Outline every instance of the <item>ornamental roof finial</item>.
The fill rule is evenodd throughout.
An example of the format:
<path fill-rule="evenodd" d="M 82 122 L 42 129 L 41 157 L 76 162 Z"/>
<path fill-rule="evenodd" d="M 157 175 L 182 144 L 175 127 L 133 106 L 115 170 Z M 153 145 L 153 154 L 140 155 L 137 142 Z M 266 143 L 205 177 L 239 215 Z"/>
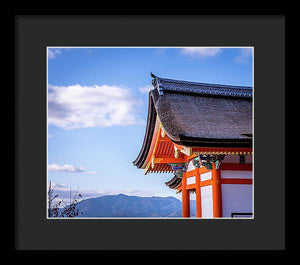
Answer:
<path fill-rule="evenodd" d="M 155 76 L 151 71 L 150 74 L 152 78 L 156 78 L 158 76 Z"/>

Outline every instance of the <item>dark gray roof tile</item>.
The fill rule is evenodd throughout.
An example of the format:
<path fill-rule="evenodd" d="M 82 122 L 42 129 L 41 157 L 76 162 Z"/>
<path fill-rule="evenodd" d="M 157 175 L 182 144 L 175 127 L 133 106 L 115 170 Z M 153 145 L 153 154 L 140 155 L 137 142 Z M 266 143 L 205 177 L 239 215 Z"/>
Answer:
<path fill-rule="evenodd" d="M 152 74 L 154 82 L 154 89 L 150 92 L 159 118 L 167 134 L 173 141 L 181 144 L 192 145 L 195 141 L 201 143 L 223 142 L 251 145 L 252 138 L 248 136 L 252 134 L 252 89 L 247 87 L 208 84 L 174 80 L 164 78 L 160 78 Z M 155 84 L 158 80 L 159 87 Z M 190 139 L 190 143 L 186 142 Z"/>
<path fill-rule="evenodd" d="M 140 167 L 145 160 L 150 147 L 152 137 L 157 114 L 167 135 L 174 143 L 187 146 L 210 147 L 252 147 L 252 136 L 253 132 L 252 123 L 252 88 L 248 87 L 220 85 L 199 83 L 161 78 L 151 74 L 154 79 L 152 83 L 155 88 L 149 92 L 149 101 L 147 127 L 143 145 L 139 155 L 134 162 L 136 166 Z"/>
<path fill-rule="evenodd" d="M 229 97 L 233 97 L 252 98 L 252 87 L 241 86 L 225 85 L 217 84 L 201 83 L 188 81 L 168 79 L 166 78 L 161 78 L 151 74 L 154 79 L 152 81 L 153 86 L 157 89 L 160 95 L 167 93 L 184 93 L 204 95 L 209 95 Z"/>

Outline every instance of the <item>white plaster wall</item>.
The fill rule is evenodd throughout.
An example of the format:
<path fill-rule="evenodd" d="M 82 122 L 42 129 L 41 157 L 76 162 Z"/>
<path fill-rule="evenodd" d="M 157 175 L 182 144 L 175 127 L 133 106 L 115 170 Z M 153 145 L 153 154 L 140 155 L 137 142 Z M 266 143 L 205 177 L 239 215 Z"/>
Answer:
<path fill-rule="evenodd" d="M 221 170 L 221 178 L 233 178 L 248 179 L 252 179 L 253 173 L 252 171 L 237 171 L 225 170 Z"/>
<path fill-rule="evenodd" d="M 210 180 L 212 176 L 211 173 L 212 172 L 206 172 L 208 173 L 204 173 L 200 175 L 200 177 L 201 181 Z"/>
<path fill-rule="evenodd" d="M 221 185 L 222 193 L 222 211 L 223 217 L 231 217 L 231 213 L 253 213 L 252 196 L 253 190 L 253 185 L 241 184 L 223 184 Z"/>
<path fill-rule="evenodd" d="M 187 178 L 187 185 L 194 184 L 195 182 L 195 176 Z"/>
<path fill-rule="evenodd" d="M 212 186 L 210 185 L 202 187 L 201 188 L 201 204 L 202 214 L 202 218 L 207 218 L 213 217 L 213 208 L 212 191 Z"/>

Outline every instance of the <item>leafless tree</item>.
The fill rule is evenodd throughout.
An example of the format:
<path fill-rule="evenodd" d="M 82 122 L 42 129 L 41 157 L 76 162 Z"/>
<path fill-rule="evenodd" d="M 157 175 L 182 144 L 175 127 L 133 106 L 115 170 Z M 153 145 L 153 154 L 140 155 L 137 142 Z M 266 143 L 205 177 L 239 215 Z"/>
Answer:
<path fill-rule="evenodd" d="M 74 195 L 73 194 L 73 199 L 71 193 L 71 187 L 70 189 L 70 200 L 68 205 L 64 207 L 61 213 L 61 217 L 68 217 L 70 218 L 75 217 L 79 215 L 79 208 L 78 210 L 77 205 L 80 199 L 82 199 L 82 195 L 79 192 L 78 194 L 78 189 Z"/>
<path fill-rule="evenodd" d="M 55 191 L 56 183 L 54 187 L 51 186 L 51 182 L 50 180 L 48 191 L 48 217 L 68 217 L 70 218 L 75 217 L 79 215 L 79 210 L 77 209 L 77 205 L 80 200 L 81 198 L 82 200 L 82 195 L 76 191 L 72 199 L 72 192 L 70 187 L 70 196 L 69 203 L 66 203 L 65 201 L 58 199 L 58 194 L 55 194 L 54 189 Z"/>
<path fill-rule="evenodd" d="M 54 192 L 56 185 L 55 183 L 54 187 L 51 186 L 51 182 L 50 180 L 48 191 L 48 217 L 58 217 L 59 215 L 59 208 L 61 204 L 62 201 L 58 199 L 57 200 L 58 194 L 55 194 L 54 196 Z"/>

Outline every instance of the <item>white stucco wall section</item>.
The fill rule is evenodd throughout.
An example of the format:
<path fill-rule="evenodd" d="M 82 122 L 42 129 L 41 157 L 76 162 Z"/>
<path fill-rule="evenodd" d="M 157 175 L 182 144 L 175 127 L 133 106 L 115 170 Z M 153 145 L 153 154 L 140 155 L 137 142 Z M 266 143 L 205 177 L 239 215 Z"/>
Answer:
<path fill-rule="evenodd" d="M 211 173 L 212 172 L 206 172 L 208 173 L 204 173 L 200 175 L 200 177 L 201 181 L 210 180 L 212 176 Z"/>
<path fill-rule="evenodd" d="M 229 178 L 246 179 L 252 179 L 253 172 L 251 171 L 237 171 L 225 170 L 221 170 L 221 178 Z"/>
<path fill-rule="evenodd" d="M 253 213 L 252 197 L 253 191 L 253 185 L 239 184 L 223 184 L 221 185 L 222 193 L 222 211 L 223 217 L 231 217 L 231 213 Z"/>
<path fill-rule="evenodd" d="M 194 184 L 195 184 L 195 176 L 194 176 L 187 178 L 187 185 Z"/>
<path fill-rule="evenodd" d="M 213 207 L 212 190 L 212 186 L 210 185 L 202 187 L 201 188 L 201 203 L 202 217 L 205 218 L 209 217 L 213 217 Z"/>

